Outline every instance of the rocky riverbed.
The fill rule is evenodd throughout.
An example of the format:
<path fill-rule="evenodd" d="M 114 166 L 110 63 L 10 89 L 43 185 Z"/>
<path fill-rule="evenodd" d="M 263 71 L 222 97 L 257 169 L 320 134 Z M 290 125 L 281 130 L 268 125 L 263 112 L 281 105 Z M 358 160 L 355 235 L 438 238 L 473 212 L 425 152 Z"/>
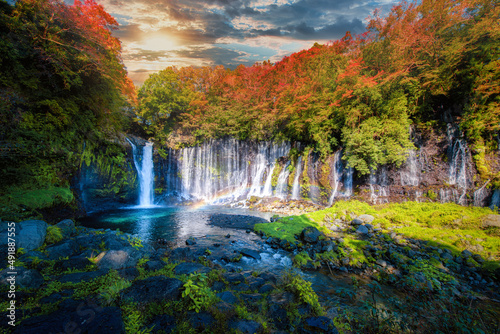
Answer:
<path fill-rule="evenodd" d="M 242 270 L 233 265 L 243 261 L 261 260 L 263 242 L 252 247 L 241 245 L 229 234 L 216 242 L 206 242 L 209 238 L 190 238 L 185 241 L 185 247 L 170 248 L 161 241 L 151 244 L 144 244 L 135 236 L 117 231 L 78 227 L 68 219 L 56 225 L 61 235 L 55 244 L 46 242 L 55 230 L 42 221 L 25 221 L 17 224 L 17 243 L 23 246 L 16 263 L 15 327 L 3 322 L 1 327 L 4 332 L 25 333 L 42 333 L 80 330 L 84 333 L 136 333 L 141 331 L 154 333 L 195 332 L 222 332 L 231 331 L 244 333 L 277 332 L 337 333 L 332 319 L 323 315 L 317 304 L 307 304 L 292 281 L 293 275 L 266 271 Z M 0 271 L 0 279 L 3 293 L 8 293 L 10 269 Z M 230 216 L 214 217 L 213 224 L 229 224 Z M 251 222 L 244 226 L 241 217 L 232 217 L 250 234 Z M 188 284 L 194 292 L 186 293 Z M 1 317 L 6 319 L 8 312 Z"/>
<path fill-rule="evenodd" d="M 84 333 L 186 333 L 190 332 L 283 333 L 343 333 L 394 331 L 426 332 L 430 330 L 454 330 L 461 325 L 468 330 L 489 328 L 493 334 L 500 311 L 499 273 L 482 270 L 483 257 L 467 250 L 457 255 L 419 240 L 406 238 L 395 229 L 388 234 L 373 223 L 373 215 L 360 215 L 350 220 L 327 217 L 320 228 L 306 227 L 294 236 L 295 242 L 254 232 L 255 224 L 268 224 L 265 220 L 255 217 L 219 214 L 211 217 L 210 225 L 226 228 L 229 232 L 224 235 L 189 238 L 180 243 L 161 239 L 145 244 L 136 236 L 118 231 L 78 227 L 69 219 L 51 227 L 42 221 L 27 221 L 16 224 L 16 240 L 23 251 L 16 253 L 15 328 L 4 321 L 0 330 L 4 332 L 25 333 L 63 332 L 80 330 Z M 10 287 L 10 268 L 0 271 L 2 293 L 7 294 Z M 1 235 L 8 232 L 3 221 Z M 287 217 L 271 219 L 284 222 Z M 469 317 L 456 319 L 465 312 Z M 4 302 L 1 309 L 6 310 L 8 304 Z M 1 316 L 6 320 L 10 310 Z M 252 237 L 243 239 L 241 233 Z"/>

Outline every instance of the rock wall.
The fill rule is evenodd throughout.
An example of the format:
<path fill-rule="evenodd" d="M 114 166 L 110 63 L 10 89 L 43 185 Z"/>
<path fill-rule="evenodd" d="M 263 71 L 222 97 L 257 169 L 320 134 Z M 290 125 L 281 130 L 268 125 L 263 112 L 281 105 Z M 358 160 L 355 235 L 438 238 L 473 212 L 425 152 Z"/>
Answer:
<path fill-rule="evenodd" d="M 176 150 L 154 147 L 154 200 L 156 204 L 203 201 L 214 204 L 243 203 L 250 199 L 253 204 L 260 198 L 274 198 L 282 200 L 304 200 L 323 205 L 330 205 L 336 200 L 352 198 L 374 203 L 399 202 L 413 200 L 419 201 L 452 202 L 464 205 L 487 206 L 500 205 L 499 191 L 494 189 L 492 183 L 482 180 L 475 167 L 471 151 L 457 126 L 449 122 L 444 130 L 433 128 L 422 131 L 412 130 L 411 135 L 416 149 L 409 152 L 407 162 L 398 168 L 394 166 L 382 166 L 368 175 L 360 175 L 347 166 L 341 149 L 325 159 L 311 149 L 298 142 L 253 142 L 231 139 L 211 140 L 199 146 Z M 127 154 L 121 165 L 104 168 L 95 164 L 83 167 L 78 182 L 80 193 L 88 211 L 115 203 L 139 204 L 138 191 L 140 187 L 133 161 L 131 143 L 124 141 L 123 146 Z M 131 138 L 132 143 L 139 148 L 147 142 L 138 138 Z M 126 177 L 126 181 L 117 186 L 116 176 Z M 497 165 L 500 172 L 500 158 Z M 120 173 L 112 172 L 118 168 Z"/>

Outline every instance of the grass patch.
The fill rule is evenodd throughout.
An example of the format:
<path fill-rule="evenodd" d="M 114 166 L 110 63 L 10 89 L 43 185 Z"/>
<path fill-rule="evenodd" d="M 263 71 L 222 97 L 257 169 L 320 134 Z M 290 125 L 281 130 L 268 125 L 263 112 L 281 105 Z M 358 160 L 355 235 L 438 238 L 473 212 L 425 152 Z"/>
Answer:
<path fill-rule="evenodd" d="M 332 207 L 298 216 L 285 217 L 273 223 L 255 224 L 255 231 L 262 232 L 271 237 L 283 239 L 295 244 L 298 242 L 295 237 L 306 227 L 313 226 L 326 233 L 330 231 L 322 223 L 326 217 L 333 218 L 341 218 L 348 221 L 362 214 L 370 214 L 375 218 L 371 225 L 379 225 L 385 229 L 397 227 L 397 232 L 409 238 L 427 241 L 428 245 L 449 249 L 456 255 L 466 249 L 481 255 L 486 261 L 483 266 L 487 269 L 493 270 L 499 267 L 500 253 L 500 239 L 496 232 L 482 226 L 482 220 L 486 215 L 495 214 L 490 208 L 474 207 L 466 207 L 451 203 L 425 203 L 411 202 L 374 205 L 358 201 L 338 201 Z M 344 244 L 352 250 L 349 255 L 354 263 L 367 263 L 369 259 L 365 257 L 362 251 L 367 242 L 346 235 Z"/>
<path fill-rule="evenodd" d="M 72 202 L 74 198 L 73 194 L 69 188 L 61 187 L 50 187 L 45 189 L 29 190 L 19 190 L 19 189 L 10 191 L 5 195 L 0 198 L 0 203 L 8 205 L 22 205 L 30 209 L 40 209 L 53 206 L 59 204 L 68 204 Z"/>
<path fill-rule="evenodd" d="M 364 256 L 363 249 L 370 243 L 367 241 L 356 239 L 350 236 L 344 236 L 344 245 L 348 247 L 349 251 L 350 265 L 353 266 L 358 266 L 363 263 L 367 263 L 369 262 L 365 255 Z"/>
<path fill-rule="evenodd" d="M 275 222 L 271 223 L 265 223 L 255 224 L 254 231 L 263 233 L 269 237 L 278 238 L 289 242 L 294 244 L 298 243 L 294 236 L 300 234 L 304 228 L 311 226 L 315 227 L 319 229 L 321 226 L 304 215 L 296 216 L 286 217 L 282 218 Z"/>
<path fill-rule="evenodd" d="M 493 263 L 500 260 L 500 238 L 482 225 L 482 220 L 486 215 L 495 214 L 490 208 L 474 207 L 466 207 L 451 203 L 420 203 L 416 202 L 394 203 L 378 205 L 371 205 L 365 202 L 353 201 L 339 201 L 329 208 L 304 215 L 304 219 L 309 219 L 319 222 L 323 221 L 326 216 L 346 219 L 348 221 L 361 214 L 369 214 L 375 217 L 371 225 L 379 225 L 384 228 L 398 227 L 397 232 L 409 238 L 427 241 L 429 245 L 449 249 L 456 255 L 465 249 L 472 249 L 473 253 L 481 254 L 484 259 L 491 259 L 485 263 L 489 270 L 499 266 Z M 353 249 L 358 249 L 357 245 L 351 245 L 354 241 L 347 238 L 346 243 Z M 360 259 L 363 263 L 363 257 L 360 252 Z"/>
<path fill-rule="evenodd" d="M 31 216 L 36 216 L 35 210 L 49 208 L 58 205 L 64 205 L 72 203 L 75 197 L 69 187 L 57 187 L 54 186 L 43 189 L 29 190 L 12 187 L 1 196 L 0 197 L 0 219 L 19 221 L 27 218 Z"/>
<path fill-rule="evenodd" d="M 45 240 L 46 244 L 53 244 L 58 242 L 62 240 L 63 238 L 62 232 L 61 228 L 51 225 L 47 227 L 47 233 L 46 238 Z"/>

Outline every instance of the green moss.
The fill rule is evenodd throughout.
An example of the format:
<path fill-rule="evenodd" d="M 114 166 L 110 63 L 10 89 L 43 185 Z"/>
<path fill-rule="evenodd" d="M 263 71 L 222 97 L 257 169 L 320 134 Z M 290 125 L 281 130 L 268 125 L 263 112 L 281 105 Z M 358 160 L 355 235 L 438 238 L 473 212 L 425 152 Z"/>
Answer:
<path fill-rule="evenodd" d="M 296 175 L 297 169 L 295 168 L 293 168 L 290 173 L 288 179 L 288 185 L 290 189 L 292 189 L 295 178 L 295 173 Z"/>
<path fill-rule="evenodd" d="M 311 226 L 322 229 L 317 223 L 312 221 L 304 215 L 300 216 L 294 216 L 282 218 L 276 222 L 270 223 L 266 223 L 256 224 L 254 228 L 255 232 L 261 232 L 270 237 L 282 239 L 294 244 L 298 243 L 295 236 L 300 234 L 305 227 Z"/>
<path fill-rule="evenodd" d="M 303 251 L 294 256 L 293 261 L 293 265 L 299 268 L 305 265 L 307 265 L 308 262 L 312 262 L 312 260 L 307 252 Z"/>
<path fill-rule="evenodd" d="M 279 175 L 281 172 L 283 168 L 277 161 L 275 167 L 273 170 L 272 178 L 271 179 L 271 183 L 272 187 L 276 187 L 278 182 Z"/>
<path fill-rule="evenodd" d="M 303 279 L 303 278 L 295 274 L 287 273 L 283 276 L 283 280 L 285 283 L 285 288 L 296 295 L 299 299 L 301 301 L 310 305 L 316 315 L 320 315 L 324 314 L 324 310 L 320 304 L 317 295 L 312 288 L 312 283 Z"/>
<path fill-rule="evenodd" d="M 470 235 L 471 245 L 476 243 L 482 246 L 484 250 L 475 252 L 486 258 L 493 257 L 496 261 L 500 260 L 500 238 L 489 230 L 482 227 L 482 217 L 495 213 L 488 208 L 474 207 L 466 207 L 451 203 L 442 204 L 438 203 L 421 203 L 415 202 L 395 203 L 380 205 L 370 205 L 366 203 L 357 201 L 338 201 L 330 208 L 306 214 L 304 218 L 316 221 L 323 221 L 326 215 L 342 217 L 349 221 L 355 216 L 363 214 L 370 214 L 375 218 L 371 225 L 380 225 L 384 228 L 398 227 L 398 233 L 410 238 L 427 241 L 430 246 L 450 249 L 455 255 L 470 246 L 464 240 L 464 235 Z M 356 249 L 356 244 L 349 247 Z M 363 257 L 359 253 L 361 261 Z M 492 267 L 491 263 L 487 266 Z"/>
<path fill-rule="evenodd" d="M 316 259 L 320 261 L 325 261 L 332 262 L 338 264 L 341 257 L 342 256 L 338 253 L 333 251 L 327 251 L 329 252 L 317 253 L 315 255 Z"/>
<path fill-rule="evenodd" d="M 436 200 L 437 196 L 437 194 L 431 189 L 429 189 L 426 195 L 429 199 L 434 200 Z"/>
<path fill-rule="evenodd" d="M 58 242 L 62 240 L 63 238 L 62 234 L 62 230 L 59 227 L 51 225 L 47 227 L 47 233 L 45 241 L 45 243 L 49 244 L 53 244 Z"/>
<path fill-rule="evenodd" d="M 347 248 L 349 252 L 350 264 L 352 266 L 358 266 L 364 263 L 368 263 L 369 262 L 365 255 L 364 256 L 363 249 L 370 243 L 367 241 L 355 239 L 353 236 L 344 236 L 344 244 Z"/>
<path fill-rule="evenodd" d="M 42 189 L 38 189 L 34 190 L 12 187 L 7 190 L 3 196 L 0 196 L 0 218 L 8 220 L 18 221 L 32 217 L 35 218 L 40 218 L 40 215 L 35 211 L 41 209 L 50 208 L 59 205 L 68 205 L 74 201 L 74 197 L 72 191 L 67 187 L 60 187 L 53 186 Z"/>
<path fill-rule="evenodd" d="M 321 168 L 321 172 L 319 176 L 319 184 L 320 184 L 322 189 L 323 189 L 329 194 L 331 193 L 332 189 L 329 178 L 330 178 L 331 168 L 329 163 L 323 163 L 323 164 Z"/>
<path fill-rule="evenodd" d="M 441 269 L 439 265 L 429 260 L 417 260 L 413 266 L 409 266 L 408 270 L 412 273 L 420 273 L 424 275 L 428 281 L 430 281 L 434 288 L 440 287 L 436 280 L 443 283 L 447 283 L 452 281 L 456 281 L 454 277 L 440 270 Z"/>

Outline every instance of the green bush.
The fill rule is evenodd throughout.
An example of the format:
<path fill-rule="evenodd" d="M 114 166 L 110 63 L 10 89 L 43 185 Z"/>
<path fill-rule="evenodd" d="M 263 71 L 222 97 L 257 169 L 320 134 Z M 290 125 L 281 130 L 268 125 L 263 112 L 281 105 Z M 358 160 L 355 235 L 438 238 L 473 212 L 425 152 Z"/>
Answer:
<path fill-rule="evenodd" d="M 62 240 L 63 238 L 62 231 L 59 227 L 51 225 L 47 227 L 47 234 L 45 240 L 46 244 L 53 244 L 58 242 Z"/>
<path fill-rule="evenodd" d="M 200 312 L 201 309 L 206 309 L 216 302 L 217 298 L 214 292 L 208 287 L 206 274 L 202 273 L 197 274 L 191 274 L 188 279 L 184 286 L 184 291 L 182 292 L 182 296 L 186 301 L 190 310 L 195 310 L 196 313 Z"/>

